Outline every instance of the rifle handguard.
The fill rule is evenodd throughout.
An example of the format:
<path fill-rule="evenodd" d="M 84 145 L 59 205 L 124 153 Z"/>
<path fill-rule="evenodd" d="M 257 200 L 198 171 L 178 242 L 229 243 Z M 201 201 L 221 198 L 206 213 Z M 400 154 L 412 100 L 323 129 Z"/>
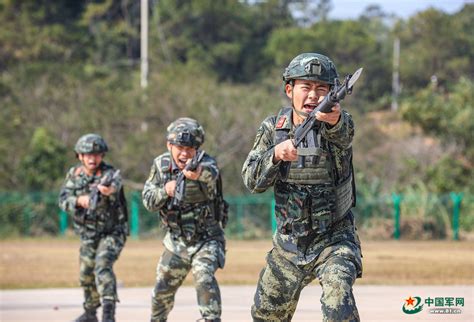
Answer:
<path fill-rule="evenodd" d="M 346 95 L 350 95 L 352 92 L 353 86 L 360 76 L 363 69 L 359 68 L 354 74 L 350 74 L 345 77 L 344 81 L 341 85 L 337 79 L 335 81 L 335 85 L 323 100 L 307 117 L 295 130 L 294 140 L 292 140 L 293 144 L 298 150 L 298 161 L 297 168 L 305 168 L 305 158 L 308 156 L 313 156 L 313 164 L 315 161 L 319 162 L 319 156 L 318 152 L 320 152 L 319 143 L 314 140 L 308 140 L 307 136 L 309 135 L 310 131 L 314 129 L 319 122 L 316 118 L 316 114 L 318 111 L 326 113 L 330 113 L 334 105 L 344 99 Z"/>

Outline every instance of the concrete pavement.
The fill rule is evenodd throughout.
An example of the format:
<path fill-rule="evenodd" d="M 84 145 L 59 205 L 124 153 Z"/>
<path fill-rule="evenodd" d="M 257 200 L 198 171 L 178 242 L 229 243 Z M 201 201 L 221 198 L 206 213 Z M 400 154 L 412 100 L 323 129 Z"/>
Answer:
<path fill-rule="evenodd" d="M 474 286 L 382 286 L 356 285 L 354 291 L 360 315 L 362 321 L 474 321 Z M 82 291 L 78 288 L 66 289 L 10 290 L 0 290 L 0 322 L 60 322 L 71 321 L 82 312 Z M 128 322 L 149 321 L 151 286 L 147 288 L 119 288 L 119 296 L 121 301 L 117 307 L 117 322 Z M 250 310 L 253 300 L 255 286 L 220 286 L 223 299 L 223 310 L 222 321 L 227 322 L 238 322 L 251 321 Z M 175 306 L 169 317 L 169 322 L 180 321 L 195 321 L 200 317 L 196 302 L 196 295 L 193 287 L 187 286 L 179 288 L 176 298 Z M 452 309 L 461 310 L 459 314 L 439 314 L 429 313 L 429 308 L 441 308 L 433 304 L 429 307 L 425 303 L 421 312 L 414 314 L 407 314 L 401 311 L 406 298 L 411 297 L 421 297 L 423 303 L 426 299 L 445 298 L 463 299 L 464 307 L 459 304 L 448 307 Z M 321 294 L 321 288 L 316 285 L 311 285 L 303 290 L 297 310 L 292 321 L 322 321 L 319 299 Z"/>

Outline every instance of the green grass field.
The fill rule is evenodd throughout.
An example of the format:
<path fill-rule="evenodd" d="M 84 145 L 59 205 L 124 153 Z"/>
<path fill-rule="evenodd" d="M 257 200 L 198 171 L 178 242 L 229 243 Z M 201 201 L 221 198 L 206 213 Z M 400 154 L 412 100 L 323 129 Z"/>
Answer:
<path fill-rule="evenodd" d="M 358 280 L 357 284 L 400 285 L 474 285 L 474 242 L 470 241 L 455 242 L 445 241 L 363 241 L 363 261 L 364 269 L 363 278 Z M 1 241 L 0 284 L 1 289 L 78 287 L 78 257 L 79 241 L 75 239 L 16 239 Z M 115 267 L 118 280 L 124 287 L 152 286 L 155 280 L 155 267 L 163 248 L 159 240 L 129 240 Z M 260 270 L 264 266 L 266 253 L 271 249 L 271 241 L 228 241 L 226 265 L 224 269 L 218 271 L 217 276 L 220 284 L 256 284 Z M 192 283 L 191 273 L 185 283 Z"/>

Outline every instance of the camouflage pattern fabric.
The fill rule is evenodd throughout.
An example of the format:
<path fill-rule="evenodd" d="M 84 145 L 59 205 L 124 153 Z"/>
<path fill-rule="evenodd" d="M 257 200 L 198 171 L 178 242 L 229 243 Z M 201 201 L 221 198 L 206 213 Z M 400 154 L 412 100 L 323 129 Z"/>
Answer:
<path fill-rule="evenodd" d="M 352 286 L 356 278 L 361 276 L 362 270 L 359 239 L 357 235 L 353 216 L 350 211 L 341 218 L 335 218 L 335 204 L 334 188 L 346 181 L 352 174 L 352 140 L 354 133 L 354 126 L 351 115 L 342 110 L 340 120 L 335 126 L 331 127 L 324 123 L 320 127 L 322 155 L 319 165 L 298 169 L 293 161 L 288 178 L 283 178 L 280 171 L 281 161 L 273 165 L 277 116 L 272 116 L 264 120 L 258 130 L 254 144 L 242 168 L 242 176 L 244 183 L 251 192 L 258 193 L 263 192 L 274 186 L 277 230 L 273 238 L 274 248 L 267 258 L 267 266 L 262 272 L 258 285 L 252 312 L 255 321 L 290 321 L 296 307 L 301 289 L 316 277 L 320 279 L 323 290 L 322 304 L 324 319 L 328 321 L 358 321 L 358 314 L 352 294 Z M 293 134 L 292 113 L 278 126 L 287 128 L 289 139 Z M 340 285 L 333 282 L 335 278 L 341 278 Z M 336 318 L 338 313 L 346 318 Z"/>
<path fill-rule="evenodd" d="M 161 210 L 171 198 L 167 195 L 164 187 L 167 182 L 171 180 L 176 180 L 179 170 L 173 161 L 168 151 L 155 159 L 152 164 L 149 176 L 144 186 L 142 194 L 143 205 L 150 211 L 155 212 Z M 210 156 L 206 153 L 203 158 L 200 164 L 202 167 L 201 175 L 197 181 L 189 180 L 186 181 L 186 189 L 187 191 L 189 186 L 196 185 L 198 180 L 205 189 L 206 199 L 209 200 L 214 198 L 216 187 L 216 182 L 219 172 L 215 159 Z M 188 194 L 186 193 L 184 203 L 193 203 L 196 199 L 190 199 Z M 166 158 L 170 167 L 164 168 L 162 166 L 162 159 Z"/>
<path fill-rule="evenodd" d="M 178 119 L 170 124 L 167 129 L 167 141 L 173 144 L 184 146 L 189 146 L 193 147 L 198 148 L 204 143 L 205 136 L 205 132 L 202 126 L 195 120 L 191 118 L 184 117 Z"/>
<path fill-rule="evenodd" d="M 98 239 L 93 239 L 81 238 L 80 257 L 80 283 L 83 288 L 85 297 L 84 308 L 87 310 L 97 308 L 100 304 L 100 299 L 107 300 L 118 301 L 116 282 L 116 277 L 113 271 L 113 265 L 118 258 L 125 244 L 125 236 L 118 236 L 111 235 Z"/>
<path fill-rule="evenodd" d="M 334 85 L 334 79 L 338 77 L 335 65 L 328 57 L 317 53 L 304 53 L 295 57 L 290 63 L 283 73 L 283 80 L 286 82 L 297 79 L 305 79 L 322 82 L 327 84 Z"/>
<path fill-rule="evenodd" d="M 108 234 L 122 235 L 128 232 L 126 216 L 123 209 L 120 205 L 120 198 L 119 194 L 122 187 L 122 180 L 120 175 L 115 176 L 111 184 L 116 188 L 116 192 L 109 196 L 101 196 L 98 204 L 92 218 L 86 218 L 87 209 L 75 207 L 78 196 L 90 194 L 92 187 L 98 184 L 105 175 L 110 172 L 114 173 L 116 169 L 102 161 L 95 175 L 89 176 L 83 171 L 81 165 L 77 165 L 69 170 L 60 192 L 59 201 L 59 207 L 63 210 L 73 215 L 75 231 L 81 236 L 89 238 L 93 238 Z"/>
<path fill-rule="evenodd" d="M 258 129 L 254 144 L 245 161 L 242 168 L 242 175 L 243 181 L 247 188 L 253 193 L 260 193 L 265 191 L 273 185 L 280 177 L 279 168 L 282 162 L 282 160 L 276 164 L 272 163 L 275 143 L 274 139 L 275 133 L 276 116 L 272 116 L 265 119 Z M 322 146 L 326 146 L 326 152 L 330 152 L 334 158 L 335 164 L 335 184 L 341 183 L 351 174 L 350 158 L 352 154 L 351 146 L 354 133 L 354 124 L 350 114 L 342 109 L 340 121 L 333 127 L 330 127 L 324 123 L 321 128 Z M 288 118 L 282 126 L 292 128 L 291 118 Z M 290 129 L 290 139 L 293 132 Z"/>
<path fill-rule="evenodd" d="M 322 295 L 321 299 L 324 321 L 359 321 L 359 316 L 354 298 L 352 293 L 352 289 L 357 273 L 361 268 L 361 257 L 359 245 L 344 241 L 324 248 L 316 260 L 306 265 L 299 266 L 286 259 L 281 249 L 276 246 L 267 256 L 267 265 L 261 272 L 252 308 L 253 321 L 279 321 L 283 322 L 290 321 L 296 309 L 299 297 L 303 288 L 317 278 L 322 288 Z"/>
<path fill-rule="evenodd" d="M 78 140 L 74 149 L 76 153 L 80 153 L 84 154 L 91 153 L 104 153 L 108 151 L 108 147 L 104 139 L 98 134 L 91 133 L 81 136 Z"/>
<path fill-rule="evenodd" d="M 242 176 L 244 183 L 251 192 L 256 193 L 263 192 L 275 185 L 276 216 L 278 229 L 273 241 L 288 252 L 286 256 L 298 265 L 308 264 L 317 257 L 321 248 L 320 243 L 327 242 L 328 237 L 331 242 L 348 239 L 356 243 L 358 239 L 351 222 L 345 219 L 344 223 L 348 223 L 348 227 L 337 225 L 325 234 L 321 234 L 311 226 L 311 231 L 306 233 L 307 237 L 289 234 L 282 229 L 285 225 L 285 217 L 289 215 L 302 220 L 308 215 L 308 209 L 305 204 L 307 198 L 314 198 L 314 194 L 307 193 L 303 196 L 298 196 L 297 191 L 289 189 L 293 192 L 286 194 L 286 200 L 279 195 L 282 188 L 290 186 L 282 180 L 279 167 L 281 163 L 273 164 L 274 144 L 276 116 L 265 119 L 258 130 L 254 145 L 245 162 L 242 169 Z M 341 183 L 351 175 L 351 144 L 354 131 L 354 126 L 351 116 L 343 110 L 340 121 L 333 127 L 329 128 L 325 125 L 321 126 L 322 146 L 328 155 L 331 154 L 334 159 L 334 166 L 333 173 L 335 184 Z M 322 181 L 320 185 L 299 185 L 303 187 L 310 187 L 310 189 L 325 191 L 326 185 Z M 316 182 L 320 168 L 305 168 L 309 175 L 313 175 Z M 321 194 L 320 197 L 322 201 L 333 197 Z M 317 200 L 311 200 L 311 204 L 317 204 Z M 288 124 L 292 125 L 290 117 Z M 340 227 L 339 231 L 334 228 Z M 329 177 L 324 174 L 324 178 Z M 304 241 L 299 239 L 303 237 Z"/>
<path fill-rule="evenodd" d="M 224 267 L 225 259 L 225 242 L 223 229 L 216 223 L 212 230 L 196 231 L 194 238 L 190 241 L 171 229 L 168 224 L 168 210 L 167 206 L 171 199 L 166 193 L 164 186 L 169 180 L 175 180 L 179 172 L 169 153 L 165 152 L 154 160 L 142 193 L 143 204 L 150 211 L 159 211 L 162 222 L 168 229 L 163 242 L 165 250 L 157 266 L 157 281 L 153 292 L 152 305 L 152 321 L 165 321 L 174 304 L 174 295 L 189 271 L 192 270 L 198 296 L 198 304 L 202 317 L 208 319 L 215 319 L 220 317 L 221 311 L 221 301 L 218 283 L 214 275 L 216 270 Z M 219 172 L 216 162 L 211 156 L 205 154 L 200 164 L 203 170 L 197 181 L 186 179 L 186 186 L 182 209 L 188 209 L 193 206 L 214 200 L 216 191 L 216 182 Z M 205 212 L 184 212 L 180 214 L 181 218 L 193 216 L 195 225 L 199 226 L 208 223 L 202 216 L 208 216 L 214 219 L 213 208 L 209 206 Z"/>
<path fill-rule="evenodd" d="M 161 257 L 156 270 L 157 278 L 157 282 L 153 291 L 152 302 L 152 316 L 151 321 L 166 321 L 167 317 L 174 305 L 174 298 L 177 290 L 191 269 L 195 282 L 199 309 L 202 317 L 211 320 L 219 318 L 221 314 L 221 299 L 219 287 L 216 279 L 214 275 L 216 270 L 223 267 L 225 263 L 225 247 L 223 242 L 212 240 L 189 246 L 183 257 L 166 249 Z"/>
<path fill-rule="evenodd" d="M 100 305 L 100 298 L 117 301 L 116 280 L 113 270 L 113 264 L 118 258 L 126 240 L 127 224 L 123 210 L 119 203 L 119 192 L 122 187 L 122 180 L 120 175 L 114 177 L 112 183 L 117 192 L 109 196 L 101 196 L 96 209 L 91 218 L 86 218 L 87 209 L 75 207 L 78 196 L 90 193 L 92 186 L 97 185 L 105 174 L 116 171 L 112 166 L 102 162 L 95 175 L 89 176 L 83 171 L 81 165 L 73 167 L 69 170 L 59 196 L 59 205 L 61 209 L 72 214 L 74 219 L 74 230 L 81 236 L 80 257 L 80 283 L 84 290 L 85 300 L 84 305 L 85 309 L 94 309 Z"/>
<path fill-rule="evenodd" d="M 215 219 L 214 209 L 210 202 L 216 198 L 216 182 L 219 172 L 215 159 L 207 154 L 205 154 L 200 164 L 202 171 L 198 180 L 186 180 L 186 187 L 182 208 L 189 209 L 199 204 L 209 203 L 198 209 L 190 210 L 180 214 L 181 218 L 194 218 L 191 222 L 188 219 L 186 227 L 180 227 L 184 230 L 193 230 L 193 242 L 201 241 L 211 237 L 218 240 L 224 240 L 224 232 L 220 225 Z M 151 168 L 149 177 L 146 182 L 142 194 L 142 198 L 145 208 L 153 212 L 159 211 L 161 221 L 166 227 L 170 228 L 170 217 L 168 213 L 167 205 L 172 199 L 167 195 L 164 187 L 167 182 L 171 180 L 176 180 L 179 170 L 167 151 L 154 160 Z M 184 247 L 185 249 L 190 242 L 182 239 L 180 235 L 168 228 L 168 234 L 173 235 L 172 242 L 166 245 L 172 252 L 179 254 Z M 168 164 L 169 166 L 163 168 L 162 164 Z M 205 235 L 202 230 L 207 230 Z"/>

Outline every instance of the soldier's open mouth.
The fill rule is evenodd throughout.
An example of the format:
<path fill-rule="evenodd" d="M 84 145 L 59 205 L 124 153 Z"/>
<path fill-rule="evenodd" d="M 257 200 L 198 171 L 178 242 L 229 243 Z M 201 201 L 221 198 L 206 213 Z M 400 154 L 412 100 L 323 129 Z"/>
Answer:
<path fill-rule="evenodd" d="M 178 159 L 178 162 L 180 166 L 185 166 L 187 162 L 187 159 Z"/>
<path fill-rule="evenodd" d="M 303 108 L 306 112 L 310 112 L 314 110 L 317 106 L 318 105 L 309 104 L 305 104 L 303 107 Z"/>

